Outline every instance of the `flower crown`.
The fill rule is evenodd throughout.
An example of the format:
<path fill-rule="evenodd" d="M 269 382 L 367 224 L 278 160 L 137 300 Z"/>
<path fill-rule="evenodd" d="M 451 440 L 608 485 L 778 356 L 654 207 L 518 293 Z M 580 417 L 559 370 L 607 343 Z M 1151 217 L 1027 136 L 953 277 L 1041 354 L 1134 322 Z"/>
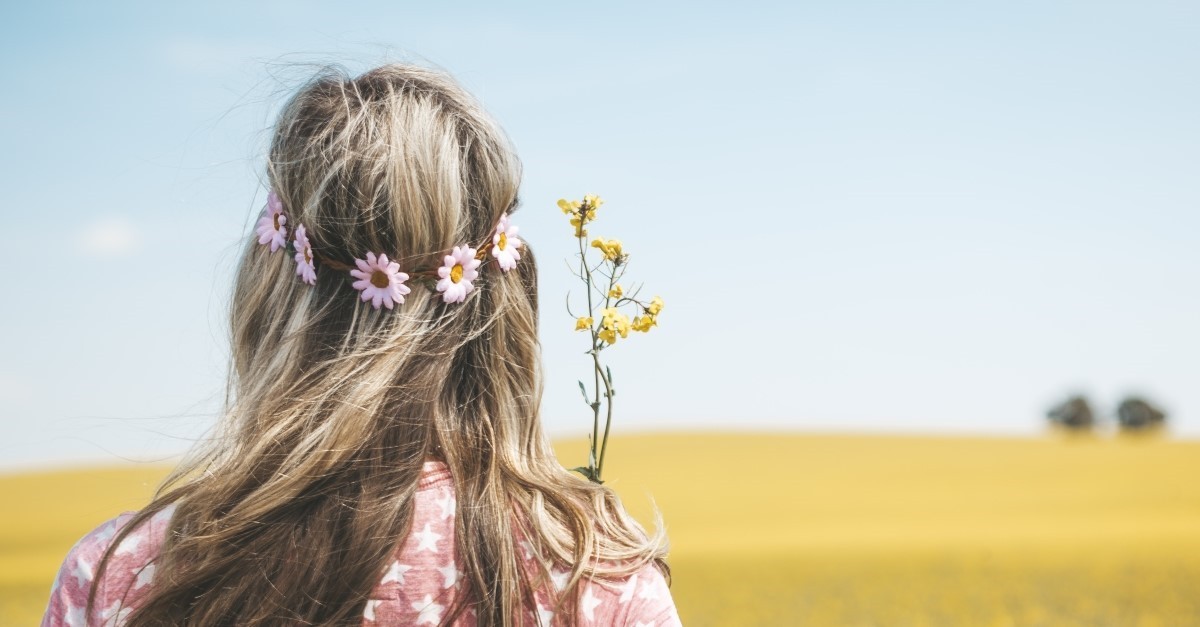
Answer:
<path fill-rule="evenodd" d="M 355 280 L 351 286 L 360 292 L 361 301 L 369 301 L 376 310 L 383 306 L 390 310 L 397 304 L 403 304 L 411 289 L 405 284 L 412 276 L 400 271 L 400 265 L 383 253 L 366 252 L 365 259 L 354 258 L 355 267 L 324 257 L 314 251 L 303 223 L 290 228 L 282 202 L 275 191 L 270 190 L 263 215 L 255 226 L 259 244 L 270 246 L 271 254 L 282 248 L 292 253 L 297 264 L 296 273 L 305 284 L 316 284 L 316 262 L 335 270 L 348 271 Z M 474 288 L 479 269 L 486 259 L 489 250 L 503 272 L 515 269 L 523 242 L 517 237 L 518 227 L 510 223 L 508 214 L 504 212 L 495 228 L 491 240 L 475 248 L 468 245 L 456 246 L 444 256 L 443 265 L 434 270 L 414 271 L 414 277 L 432 280 L 436 277 L 436 291 L 441 292 L 444 303 L 462 303 Z"/>

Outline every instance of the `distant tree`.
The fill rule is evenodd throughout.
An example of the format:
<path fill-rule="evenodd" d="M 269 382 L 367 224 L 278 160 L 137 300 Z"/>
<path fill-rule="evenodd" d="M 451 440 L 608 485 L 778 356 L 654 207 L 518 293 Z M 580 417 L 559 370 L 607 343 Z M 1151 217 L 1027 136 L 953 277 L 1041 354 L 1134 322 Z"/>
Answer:
<path fill-rule="evenodd" d="M 1160 428 L 1165 425 L 1166 417 L 1165 413 L 1141 397 L 1128 397 L 1120 403 L 1117 414 L 1119 427 L 1124 431 L 1145 431 Z"/>
<path fill-rule="evenodd" d="M 1089 403 L 1085 397 L 1076 395 L 1050 409 L 1047 413 L 1047 417 L 1051 424 L 1072 430 L 1087 430 L 1093 428 L 1095 424 L 1095 418 Z"/>

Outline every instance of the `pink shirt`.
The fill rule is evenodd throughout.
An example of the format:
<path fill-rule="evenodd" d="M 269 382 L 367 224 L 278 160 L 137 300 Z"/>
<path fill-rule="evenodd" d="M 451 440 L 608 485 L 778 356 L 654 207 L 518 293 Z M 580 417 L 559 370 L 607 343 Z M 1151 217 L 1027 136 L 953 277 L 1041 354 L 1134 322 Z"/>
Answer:
<path fill-rule="evenodd" d="M 393 562 L 373 591 L 364 611 L 363 625 L 437 625 L 461 587 L 462 572 L 456 568 L 454 526 L 456 500 L 449 471 L 442 462 L 426 461 L 414 501 L 412 532 L 395 554 Z M 101 525 L 79 541 L 69 552 L 56 578 L 42 626 L 120 625 L 144 597 L 154 579 L 154 559 L 164 538 L 172 509 L 168 508 L 128 535 L 116 549 L 99 586 L 94 613 L 86 623 L 84 613 L 96 566 L 117 531 L 131 520 L 133 513 L 126 513 Z M 627 625 L 631 627 L 657 627 L 681 625 L 664 577 L 652 566 L 648 566 L 619 583 L 581 580 L 577 622 L 582 625 Z M 560 624 L 550 612 L 548 595 L 537 593 L 537 616 L 526 616 L 540 625 Z M 534 556 L 525 542 L 520 543 L 527 567 L 534 568 Z M 552 568 L 553 583 L 560 588 L 566 581 L 566 572 Z M 455 625 L 475 625 L 475 619 L 469 611 L 462 614 Z"/>

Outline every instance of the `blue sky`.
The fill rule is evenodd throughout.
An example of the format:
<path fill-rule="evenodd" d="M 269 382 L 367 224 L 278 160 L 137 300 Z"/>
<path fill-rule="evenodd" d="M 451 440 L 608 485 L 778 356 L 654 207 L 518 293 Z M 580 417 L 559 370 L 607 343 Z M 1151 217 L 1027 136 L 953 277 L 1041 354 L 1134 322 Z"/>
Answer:
<path fill-rule="evenodd" d="M 338 62 L 359 71 L 389 60 L 414 60 L 448 69 L 479 97 L 513 138 L 524 164 L 523 207 L 514 219 L 543 262 L 544 421 L 554 435 L 582 435 L 591 423 L 573 382 L 589 367 L 560 303 L 572 280 L 562 263 L 575 244 L 554 200 L 596 191 L 608 200 L 593 233 L 621 239 L 634 255 L 630 275 L 667 300 L 661 327 L 611 351 L 618 387 L 617 430 L 730 428 L 1029 435 L 1041 432 L 1044 408 L 1072 390 L 1088 393 L 1106 413 L 1128 392 L 1144 393 L 1168 408 L 1176 435 L 1200 436 L 1200 187 L 1200 6 L 1185 2 L 656 4 L 215 3 L 199 5 L 21 3 L 0 8 L 0 109 L 1 259 L 9 281 L 0 315 L 0 467 L 168 458 L 204 434 L 221 403 L 227 350 L 223 317 L 237 252 L 263 202 L 262 157 L 273 112 L 316 62 Z"/>

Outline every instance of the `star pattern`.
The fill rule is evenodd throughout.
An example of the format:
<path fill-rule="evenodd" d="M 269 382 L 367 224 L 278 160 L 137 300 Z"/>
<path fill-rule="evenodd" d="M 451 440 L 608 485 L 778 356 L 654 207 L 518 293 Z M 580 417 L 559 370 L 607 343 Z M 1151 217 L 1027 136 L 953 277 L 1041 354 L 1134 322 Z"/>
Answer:
<path fill-rule="evenodd" d="M 85 606 L 75 607 L 69 604 L 68 604 L 66 609 L 65 618 L 65 624 L 71 627 L 86 627 L 85 616 Z"/>
<path fill-rule="evenodd" d="M 93 575 L 91 565 L 81 557 L 75 565 L 73 570 L 72 575 L 76 580 L 78 586 L 81 587 L 91 582 Z"/>
<path fill-rule="evenodd" d="M 464 573 L 457 568 L 456 563 L 452 562 L 444 567 L 437 568 L 438 572 L 440 572 L 444 579 L 443 588 L 450 588 L 456 585 L 459 579 Z"/>
<path fill-rule="evenodd" d="M 456 500 L 449 490 L 444 490 L 442 498 L 435 501 L 441 510 L 441 516 L 443 520 L 451 518 L 455 514 Z"/>
<path fill-rule="evenodd" d="M 624 585 L 621 590 L 621 595 L 618 601 L 622 604 L 626 604 L 633 598 L 638 578 L 638 574 L 636 572 Z"/>
<path fill-rule="evenodd" d="M 432 595 L 426 594 L 422 600 L 411 604 L 413 609 L 419 612 L 415 624 L 419 625 L 426 623 L 434 625 L 439 625 L 441 614 L 445 607 L 434 602 Z"/>
<path fill-rule="evenodd" d="M 642 599 L 653 600 L 658 598 L 658 591 L 656 587 L 652 585 L 652 582 L 646 582 L 641 587 L 637 596 Z"/>
<path fill-rule="evenodd" d="M 133 586 L 134 590 L 139 589 L 148 584 L 152 581 L 154 574 L 156 568 L 154 564 L 148 564 L 141 568 L 132 570 L 136 575 L 136 581 Z"/>
<path fill-rule="evenodd" d="M 97 540 L 103 542 L 109 540 L 115 535 L 117 528 L 115 522 L 110 522 L 100 527 L 95 536 Z"/>
<path fill-rule="evenodd" d="M 115 553 L 119 555 L 128 555 L 136 553 L 142 541 L 142 536 L 135 534 L 128 534 L 122 541 L 116 550 Z"/>
<path fill-rule="evenodd" d="M 455 545 L 455 500 L 451 478 L 444 468 L 435 479 L 424 481 L 414 497 L 410 538 L 401 543 L 363 608 L 362 624 L 439 625 L 464 589 L 465 572 L 457 565 L 461 560 Z M 546 572 L 550 577 L 522 611 L 525 622 L 544 626 L 581 623 L 598 625 L 623 624 L 644 627 L 679 627 L 679 621 L 664 577 L 650 565 L 622 580 L 610 583 L 581 581 L 575 589 L 574 616 L 553 613 L 554 591 L 564 591 L 571 575 L 571 566 L 560 562 L 540 564 L 537 537 L 517 537 L 517 555 L 531 578 Z M 168 507 L 126 535 L 113 551 L 98 590 L 92 624 L 116 627 L 126 622 L 155 584 L 158 552 L 166 536 L 174 507 Z M 73 547 L 57 575 L 43 624 L 55 627 L 85 626 L 85 608 L 98 563 L 122 528 L 132 520 L 133 514 L 125 514 L 98 527 Z M 453 624 L 468 626 L 477 624 L 477 613 L 469 606 Z"/>
<path fill-rule="evenodd" d="M 551 569 L 550 576 L 553 585 L 557 591 L 563 590 L 567 584 L 570 576 L 570 572 L 560 571 L 557 569 Z"/>
<path fill-rule="evenodd" d="M 117 600 L 103 611 L 101 615 L 106 627 L 121 625 L 125 623 L 132 609 L 124 606 L 121 600 Z"/>
<path fill-rule="evenodd" d="M 588 586 L 583 597 L 580 602 L 585 616 L 589 621 L 595 621 L 595 609 L 603 602 L 593 594 L 593 586 Z"/>
<path fill-rule="evenodd" d="M 398 561 L 394 561 L 381 581 L 384 584 L 394 582 L 404 586 L 405 580 L 405 574 L 413 567 L 402 564 Z"/>
<path fill-rule="evenodd" d="M 425 550 L 438 553 L 437 542 L 443 536 L 431 530 L 431 523 L 426 523 L 423 530 L 414 534 L 418 541 L 417 552 Z"/>
<path fill-rule="evenodd" d="M 364 620 L 372 622 L 376 621 L 375 611 L 382 602 L 384 601 L 375 599 L 372 599 L 367 601 L 364 611 Z"/>

